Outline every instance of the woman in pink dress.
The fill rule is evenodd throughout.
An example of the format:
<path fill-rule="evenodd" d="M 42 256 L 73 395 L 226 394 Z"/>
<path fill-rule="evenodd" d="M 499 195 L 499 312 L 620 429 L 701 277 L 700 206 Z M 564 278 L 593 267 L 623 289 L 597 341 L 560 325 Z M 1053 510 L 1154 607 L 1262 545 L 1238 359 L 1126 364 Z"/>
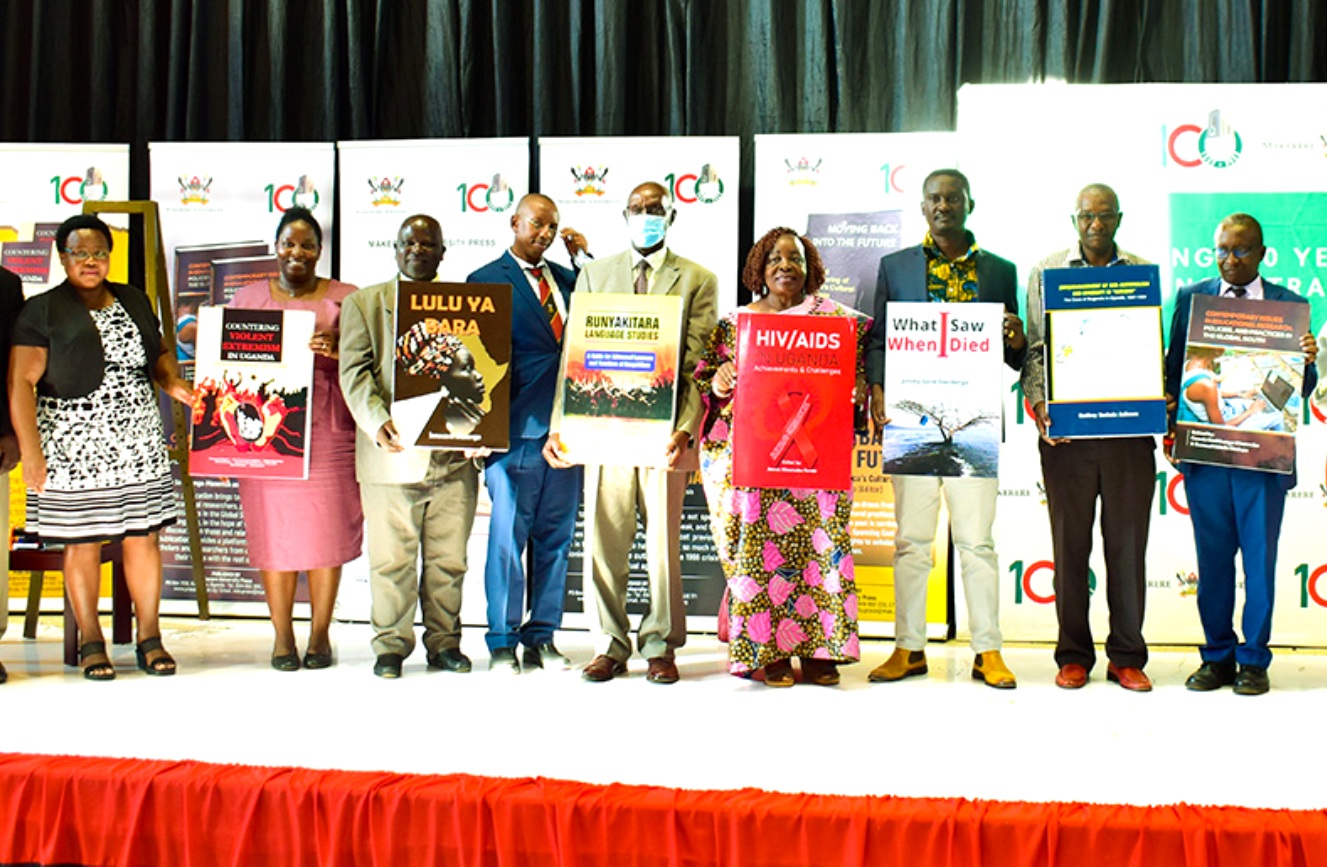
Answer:
<path fill-rule="evenodd" d="M 357 287 L 317 276 L 315 269 L 321 253 L 322 229 L 307 208 L 288 209 L 278 225 L 276 243 L 279 277 L 242 286 L 229 304 L 233 308 L 313 310 L 317 321 L 310 345 L 315 354 L 314 384 L 310 400 L 309 477 L 305 480 L 241 479 L 240 493 L 247 529 L 249 560 L 260 572 L 275 632 L 272 668 L 283 671 L 297 670 L 301 665 L 291 619 L 299 571 L 308 575 L 312 611 L 309 641 L 302 665 L 310 669 L 328 668 L 333 661 L 329 630 L 343 564 L 360 556 L 363 537 L 363 520 L 355 471 L 355 425 L 342 397 L 338 376 L 339 323 L 342 300 Z"/>

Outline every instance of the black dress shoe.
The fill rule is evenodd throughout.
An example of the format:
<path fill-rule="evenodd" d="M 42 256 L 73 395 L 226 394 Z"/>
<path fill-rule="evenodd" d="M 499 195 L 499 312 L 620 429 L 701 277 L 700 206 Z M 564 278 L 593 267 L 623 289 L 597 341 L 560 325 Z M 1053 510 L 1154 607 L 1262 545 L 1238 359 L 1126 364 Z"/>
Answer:
<path fill-rule="evenodd" d="M 506 674 L 521 674 L 521 667 L 517 657 L 515 648 L 496 648 L 491 651 L 489 671 Z"/>
<path fill-rule="evenodd" d="M 1222 663 L 1204 662 L 1185 682 L 1186 688 L 1193 691 L 1212 691 L 1233 683 L 1236 678 L 1236 666 L 1232 663 Z"/>
<path fill-rule="evenodd" d="M 401 678 L 404 658 L 400 653 L 385 653 L 377 656 L 373 671 L 376 676 L 388 679 Z"/>
<path fill-rule="evenodd" d="M 7 682 L 8 676 L 7 672 L 3 664 L 0 662 L 0 684 Z"/>
<path fill-rule="evenodd" d="M 1233 693 L 1240 695 L 1259 695 L 1267 693 L 1270 688 L 1270 681 L 1265 667 L 1242 665 L 1233 681 Z"/>
<path fill-rule="evenodd" d="M 472 671 L 472 661 L 457 648 L 445 648 L 435 654 L 428 655 L 427 662 L 429 668 L 460 673 L 466 673 Z"/>
<path fill-rule="evenodd" d="M 523 651 L 522 660 L 524 667 L 528 669 L 540 669 L 547 668 L 566 670 L 571 667 L 571 660 L 557 649 L 551 641 L 532 646 L 526 646 Z"/>

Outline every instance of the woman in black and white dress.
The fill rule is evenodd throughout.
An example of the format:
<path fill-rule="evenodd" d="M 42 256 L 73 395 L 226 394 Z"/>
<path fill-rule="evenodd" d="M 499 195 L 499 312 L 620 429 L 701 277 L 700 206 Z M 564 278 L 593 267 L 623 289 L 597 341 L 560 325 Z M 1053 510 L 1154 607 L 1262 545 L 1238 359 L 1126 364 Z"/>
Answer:
<path fill-rule="evenodd" d="M 107 282 L 112 236 L 109 227 L 93 215 L 79 215 L 66 220 L 57 231 L 56 244 L 67 280 L 33 299 L 24 308 L 14 328 L 11 368 L 11 414 L 19 443 L 25 484 L 28 488 L 27 527 L 46 542 L 64 543 L 63 573 L 83 641 L 79 651 L 85 678 L 104 681 L 116 677 L 99 624 L 100 547 L 103 541 L 123 540 L 126 578 L 137 620 L 137 663 L 142 670 L 151 675 L 173 675 L 176 663 L 162 646 L 158 618 L 162 576 L 158 531 L 176 520 L 173 486 L 154 383 L 180 402 L 192 403 L 192 388 L 179 376 L 174 357 L 163 346 L 159 323 L 145 294 L 135 287 Z"/>

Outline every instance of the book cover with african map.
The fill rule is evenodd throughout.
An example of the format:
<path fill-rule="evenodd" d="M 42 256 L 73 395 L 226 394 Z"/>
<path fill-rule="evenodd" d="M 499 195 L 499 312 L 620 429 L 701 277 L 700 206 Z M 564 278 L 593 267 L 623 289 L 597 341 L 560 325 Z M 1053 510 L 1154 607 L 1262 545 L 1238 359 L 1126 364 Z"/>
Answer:
<path fill-rule="evenodd" d="M 394 314 L 396 342 L 391 415 L 403 443 L 421 448 L 506 450 L 509 445 L 509 412 L 512 298 L 510 284 L 494 284 L 399 281 Z"/>

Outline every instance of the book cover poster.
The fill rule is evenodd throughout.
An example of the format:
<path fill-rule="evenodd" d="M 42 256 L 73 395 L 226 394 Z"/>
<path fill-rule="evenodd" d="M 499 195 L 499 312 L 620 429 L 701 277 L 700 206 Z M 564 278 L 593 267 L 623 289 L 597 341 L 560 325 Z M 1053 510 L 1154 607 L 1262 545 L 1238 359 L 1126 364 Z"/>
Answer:
<path fill-rule="evenodd" d="M 855 322 L 851 317 L 742 312 L 738 314 L 737 385 L 733 409 L 733 484 L 738 487 L 848 489 L 852 486 L 853 422 L 853 394 L 856 366 Z"/>
<path fill-rule="evenodd" d="M 1307 304 L 1194 295 L 1177 407 L 1177 426 L 1174 453 L 1177 460 L 1236 467 L 1285 474 L 1295 471 L 1295 434 L 1303 407 L 1301 393 L 1305 360 L 1298 340 L 1310 328 L 1310 308 Z"/>
<path fill-rule="evenodd" d="M 315 359 L 309 345 L 315 326 L 315 313 L 303 310 L 246 310 L 206 306 L 199 311 L 196 394 L 191 437 L 190 475 L 198 476 L 307 479 L 308 469 L 309 407 Z"/>
<path fill-rule="evenodd" d="M 261 255 L 226 257 L 212 260 L 210 267 L 212 276 L 211 285 L 211 303 L 218 305 L 227 305 L 239 289 L 254 282 L 269 281 L 279 276 L 279 268 L 275 254 L 263 254 Z"/>
<path fill-rule="evenodd" d="M 213 260 L 218 259 L 268 254 L 268 244 L 260 241 L 240 241 L 176 247 L 174 251 L 175 261 L 174 283 L 176 352 L 182 375 L 189 380 L 193 379 L 193 367 L 197 353 L 198 314 L 201 307 L 215 303 L 225 303 L 214 298 Z"/>
<path fill-rule="evenodd" d="M 451 449 L 484 448 L 500 450 L 508 449 L 511 342 L 511 285 L 505 284 L 399 282 L 395 313 L 396 350 L 391 415 L 403 442 L 417 447 Z"/>
<path fill-rule="evenodd" d="M 560 438 L 569 461 L 580 463 L 628 466 L 663 467 L 674 423 L 682 336 L 682 298 L 677 296 L 577 292 L 572 293 L 562 357 Z"/>
<path fill-rule="evenodd" d="M 997 478 L 1003 397 L 1003 307 L 995 303 L 918 303 L 888 303 L 886 310 L 886 357 L 884 390 L 888 422 L 883 433 L 883 472 L 894 475 Z"/>
<path fill-rule="evenodd" d="M 1167 430 L 1159 268 L 1154 265 L 1125 266 L 1045 269 L 1042 280 L 1046 314 L 1046 390 L 1050 437 L 1104 437 L 1164 434 Z"/>
<path fill-rule="evenodd" d="M 819 290 L 848 307 L 867 312 L 871 312 L 881 258 L 899 249 L 902 225 L 901 211 L 887 210 L 863 213 L 810 213 L 807 218 L 807 233 L 820 253 L 826 272 L 825 285 Z"/>

